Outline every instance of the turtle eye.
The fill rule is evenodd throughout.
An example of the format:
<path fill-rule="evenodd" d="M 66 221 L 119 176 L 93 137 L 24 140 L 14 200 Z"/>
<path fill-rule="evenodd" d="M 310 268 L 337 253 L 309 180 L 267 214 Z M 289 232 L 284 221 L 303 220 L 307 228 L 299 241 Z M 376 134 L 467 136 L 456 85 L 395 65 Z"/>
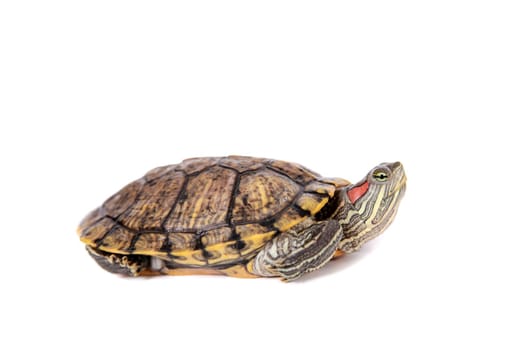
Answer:
<path fill-rule="evenodd" d="M 380 182 L 384 182 L 388 180 L 389 176 L 388 172 L 382 169 L 378 169 L 374 171 L 372 175 L 374 179 Z"/>

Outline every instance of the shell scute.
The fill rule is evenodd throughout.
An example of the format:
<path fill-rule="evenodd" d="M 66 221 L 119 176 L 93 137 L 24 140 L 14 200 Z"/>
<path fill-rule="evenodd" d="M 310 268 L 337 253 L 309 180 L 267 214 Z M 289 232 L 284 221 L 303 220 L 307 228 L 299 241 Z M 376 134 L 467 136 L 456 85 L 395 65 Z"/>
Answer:
<path fill-rule="evenodd" d="M 240 250 L 235 247 L 235 242 L 231 241 L 213 245 L 206 248 L 208 263 L 209 264 L 224 263 L 228 263 L 237 260 L 241 256 Z"/>
<path fill-rule="evenodd" d="M 327 195 L 331 197 L 334 195 L 336 188 L 333 184 L 329 184 L 317 181 L 314 181 L 309 184 L 304 188 L 305 192 L 310 192 L 319 194 L 323 195 Z"/>
<path fill-rule="evenodd" d="M 140 193 L 145 182 L 144 179 L 140 179 L 130 183 L 123 188 L 103 203 L 102 207 L 105 214 L 114 218 L 119 217 L 123 213 L 131 206 L 133 205 Z"/>
<path fill-rule="evenodd" d="M 242 239 L 246 239 L 251 237 L 251 236 L 263 234 L 268 232 L 272 230 L 267 227 L 257 223 L 252 223 L 254 224 L 248 224 L 240 225 L 236 226 L 236 232 L 241 238 Z"/>
<path fill-rule="evenodd" d="M 242 248 L 241 254 L 245 256 L 257 251 L 261 248 L 270 240 L 274 237 L 277 233 L 276 229 L 272 227 L 267 227 L 263 225 L 254 223 L 256 224 L 250 224 L 240 225 L 236 227 L 236 232 L 245 246 Z"/>
<path fill-rule="evenodd" d="M 130 247 L 132 241 L 136 234 L 124 227 L 117 225 L 103 238 L 98 247 L 108 252 L 117 253 L 127 251 Z"/>
<path fill-rule="evenodd" d="M 92 229 L 92 226 L 97 222 L 104 218 L 104 216 L 101 212 L 102 208 L 98 208 L 94 210 L 93 210 L 84 217 L 80 223 L 77 229 L 77 235 L 82 236 L 85 230 L 90 229 Z"/>
<path fill-rule="evenodd" d="M 330 177 L 326 178 L 321 178 L 320 181 L 324 183 L 332 185 L 338 188 L 344 187 L 349 185 L 351 184 L 348 180 L 341 178 L 333 177 Z"/>
<path fill-rule="evenodd" d="M 193 233 L 169 233 L 168 236 L 169 243 L 171 247 L 171 252 L 175 252 L 183 250 L 192 250 L 196 248 L 197 244 L 196 235 Z"/>
<path fill-rule="evenodd" d="M 254 171 L 259 169 L 265 166 L 265 159 L 242 156 L 231 156 L 220 159 L 219 164 L 226 167 L 234 169 L 239 172 Z"/>
<path fill-rule="evenodd" d="M 151 254 L 160 255 L 166 255 L 168 252 L 161 250 L 165 246 L 165 242 L 167 238 L 166 234 L 156 233 L 142 233 L 138 238 L 135 243 L 133 252 L 136 254 L 140 254 L 153 255 Z"/>
<path fill-rule="evenodd" d="M 320 211 L 323 206 L 328 202 L 328 197 L 323 197 L 313 194 L 305 193 L 297 199 L 297 205 L 302 209 L 310 213 L 310 214 L 314 214 Z"/>
<path fill-rule="evenodd" d="M 226 223 L 226 218 L 233 189 L 236 179 L 236 174 L 233 170 L 218 167 L 214 167 L 189 178 L 187 182 L 183 198 L 180 197 L 173 210 L 164 223 L 165 230 L 170 231 L 197 230 L 212 226 Z"/>
<path fill-rule="evenodd" d="M 160 228 L 164 220 L 168 215 L 181 189 L 185 179 L 185 175 L 181 172 L 171 172 L 163 176 L 144 184 L 142 190 L 132 205 L 120 216 L 120 222 L 125 226 L 133 230 L 141 231 L 154 230 Z"/>
<path fill-rule="evenodd" d="M 201 238 L 202 244 L 206 247 L 229 241 L 232 234 L 232 229 L 229 227 L 223 227 L 215 229 L 207 230 L 206 234 Z"/>
<path fill-rule="evenodd" d="M 149 171 L 145 174 L 144 178 L 146 182 L 152 181 L 170 172 L 176 171 L 175 170 L 176 166 L 174 165 L 165 165 L 167 166 L 163 166 L 157 167 Z"/>
<path fill-rule="evenodd" d="M 303 221 L 306 217 L 305 213 L 302 212 L 293 206 L 286 209 L 282 214 L 275 222 L 273 225 L 282 232 L 284 232 Z"/>
<path fill-rule="evenodd" d="M 232 223 L 256 222 L 261 221 L 276 214 L 284 208 L 292 203 L 294 199 L 300 190 L 300 186 L 282 175 L 273 172 L 269 170 L 263 170 L 256 173 L 242 176 L 239 185 L 239 193 L 235 199 L 232 216 Z"/>
<path fill-rule="evenodd" d="M 205 157 L 201 158 L 197 157 L 195 158 L 190 158 L 183 160 L 180 164 L 175 165 L 175 169 L 184 171 L 186 174 L 191 175 L 202 171 L 215 165 L 219 162 L 220 158 L 209 157 Z"/>
<path fill-rule="evenodd" d="M 153 169 L 142 178 L 129 184 L 110 198 L 98 209 L 90 213 L 80 224 L 79 235 L 84 243 L 111 253 L 152 255 L 161 257 L 174 266 L 200 267 L 234 263 L 252 257 L 269 241 L 277 235 L 288 230 L 321 210 L 334 195 L 337 188 L 347 182 L 334 179 L 324 179 L 314 172 L 297 164 L 267 159 L 235 156 L 220 158 L 193 158 L 176 165 L 169 165 Z"/>
<path fill-rule="evenodd" d="M 86 222 L 82 222 L 79 228 L 80 236 L 81 241 L 89 245 L 93 245 L 107 234 L 115 225 L 115 221 L 107 217 L 101 217 L 96 223 L 91 220 Z M 98 215 L 99 214 L 97 209 L 96 211 Z"/>
<path fill-rule="evenodd" d="M 320 175 L 313 171 L 296 163 L 282 161 L 280 160 L 273 160 L 269 161 L 269 167 L 289 177 L 294 181 L 302 185 L 304 185 L 316 179 L 320 178 Z"/>

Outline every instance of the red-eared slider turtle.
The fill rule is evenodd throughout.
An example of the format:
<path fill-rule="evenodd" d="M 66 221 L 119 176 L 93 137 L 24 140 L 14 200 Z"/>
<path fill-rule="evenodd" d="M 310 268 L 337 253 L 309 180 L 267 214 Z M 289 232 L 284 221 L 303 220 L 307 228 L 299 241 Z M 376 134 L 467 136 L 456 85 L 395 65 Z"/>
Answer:
<path fill-rule="evenodd" d="M 211 273 L 242 277 L 278 276 L 285 280 L 293 280 L 308 272 L 320 268 L 335 256 L 356 250 L 365 242 L 383 232 L 393 219 L 405 190 L 406 177 L 401 163 L 384 163 L 372 169 L 364 179 L 355 185 L 338 178 L 326 178 L 298 164 L 276 160 L 236 156 L 188 159 L 179 164 L 155 168 L 140 179 L 130 183 L 89 214 L 80 224 L 78 232 L 90 255 L 107 271 L 134 276 L 169 274 L 174 275 Z"/>

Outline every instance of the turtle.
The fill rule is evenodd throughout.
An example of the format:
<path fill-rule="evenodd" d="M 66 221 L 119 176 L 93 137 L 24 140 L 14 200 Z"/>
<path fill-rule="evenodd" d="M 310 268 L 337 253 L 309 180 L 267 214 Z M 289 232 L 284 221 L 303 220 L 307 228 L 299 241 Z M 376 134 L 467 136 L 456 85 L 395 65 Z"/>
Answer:
<path fill-rule="evenodd" d="M 285 281 L 292 281 L 311 271 L 318 269 L 334 258 L 359 249 L 362 244 L 382 233 L 393 220 L 406 187 L 406 175 L 400 162 L 383 163 L 373 168 L 360 182 L 353 184 L 344 179 L 325 177 L 299 164 L 279 160 L 244 156 L 189 158 L 178 164 L 158 167 L 148 172 L 141 178 L 128 184 L 85 217 L 80 224 L 77 231 L 88 252 L 101 267 L 110 272 L 130 276 L 213 274 L 241 277 L 279 277 Z"/>

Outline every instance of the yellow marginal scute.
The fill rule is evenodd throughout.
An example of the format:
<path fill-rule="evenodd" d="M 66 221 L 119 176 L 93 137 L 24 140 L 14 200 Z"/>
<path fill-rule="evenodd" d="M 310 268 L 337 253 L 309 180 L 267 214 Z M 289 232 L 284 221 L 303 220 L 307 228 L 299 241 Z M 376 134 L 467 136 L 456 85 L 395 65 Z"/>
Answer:
<path fill-rule="evenodd" d="M 252 224 L 245 224 L 236 226 L 236 233 L 240 235 L 242 239 L 258 235 L 263 234 L 269 231 L 269 229 L 264 226 L 259 224 L 254 223 Z"/>
<path fill-rule="evenodd" d="M 243 255 L 251 255 L 249 254 L 258 250 L 263 247 L 266 243 L 267 242 L 272 239 L 276 232 L 274 231 L 270 231 L 263 234 L 256 235 L 251 237 L 250 238 L 245 240 L 247 247 L 241 251 L 242 256 Z"/>
<path fill-rule="evenodd" d="M 256 278 L 260 277 L 249 272 L 244 265 L 237 265 L 224 269 L 202 268 L 186 268 L 164 269 L 162 272 L 163 274 L 180 276 L 189 275 L 223 275 L 240 278 Z"/>
<path fill-rule="evenodd" d="M 180 251 L 189 250 L 193 249 L 196 245 L 195 233 L 169 233 L 168 238 L 173 252 Z"/>
<path fill-rule="evenodd" d="M 289 207 L 274 224 L 274 226 L 280 230 L 282 232 L 289 230 L 291 228 L 304 220 L 305 220 L 306 217 L 302 216 L 299 212 L 292 207 Z"/>
<path fill-rule="evenodd" d="M 102 216 L 99 208 L 90 212 L 81 222 L 77 229 L 77 234 L 80 236 L 83 232 L 83 231 L 92 227 L 95 222 L 95 221 L 99 220 Z"/>
<path fill-rule="evenodd" d="M 312 214 L 314 214 L 320 211 L 323 206 L 328 202 L 328 198 L 326 197 L 322 197 L 312 194 L 304 193 L 297 201 L 297 205 L 302 208 L 302 209 L 311 213 Z"/>
<path fill-rule="evenodd" d="M 221 270 L 219 270 L 225 274 L 225 275 L 233 277 L 244 278 L 256 278 L 261 277 L 250 273 L 250 272 L 247 267 L 241 264 L 242 265 L 237 265 Z"/>
<path fill-rule="evenodd" d="M 331 197 L 333 197 L 335 190 L 336 189 L 334 185 L 315 181 L 306 186 L 305 189 L 306 192 L 313 192 L 321 194 L 326 194 Z"/>
<path fill-rule="evenodd" d="M 348 180 L 340 178 L 335 177 L 332 177 L 328 178 L 323 178 L 319 181 L 321 181 L 325 183 L 331 184 L 339 188 L 350 185 L 351 184 Z"/>
<path fill-rule="evenodd" d="M 113 220 L 109 218 L 104 218 L 97 223 L 90 226 L 86 229 L 82 229 L 82 227 L 79 227 L 80 235 L 80 239 L 84 244 L 94 245 L 95 241 L 103 237 L 115 224 Z"/>
<path fill-rule="evenodd" d="M 249 256 L 253 253 L 259 250 L 275 235 L 276 231 L 272 231 L 262 230 L 257 233 L 245 231 L 242 228 L 237 231 L 242 242 L 244 242 L 244 247 L 240 250 L 234 247 L 236 241 L 232 241 L 211 245 L 205 247 L 206 251 L 212 256 L 208 260 L 209 264 L 219 264 L 237 260 L 244 256 Z"/>
<path fill-rule="evenodd" d="M 226 263 L 235 260 L 239 259 L 240 255 L 238 250 L 232 248 L 231 245 L 236 242 L 228 241 L 230 242 L 221 243 L 208 246 L 204 249 L 212 256 L 208 260 L 209 264 Z"/>
<path fill-rule="evenodd" d="M 221 227 L 214 229 L 208 230 L 201 240 L 202 244 L 206 247 L 222 243 L 227 242 L 230 237 L 231 237 L 232 231 L 230 227 Z"/>
<path fill-rule="evenodd" d="M 236 226 L 236 231 L 239 235 L 241 240 L 246 243 L 246 247 L 241 250 L 241 255 L 245 256 L 258 250 L 263 247 L 265 243 L 272 239 L 276 232 L 275 230 L 269 231 L 268 228 L 259 224 L 247 224 L 243 225 Z"/>
<path fill-rule="evenodd" d="M 205 260 L 202 256 L 202 251 L 198 250 L 185 250 L 183 251 L 172 252 L 173 257 L 172 255 L 171 259 L 175 262 L 185 265 L 205 266 L 206 264 Z"/>
<path fill-rule="evenodd" d="M 201 268 L 176 268 L 174 269 L 163 269 L 162 272 L 164 274 L 176 276 L 199 275 L 225 275 L 220 270 Z"/>
<path fill-rule="evenodd" d="M 127 254 L 127 250 L 135 234 L 127 229 L 123 227 L 118 226 L 109 233 L 102 241 L 98 248 L 104 251 L 114 253 L 122 253 Z"/>
<path fill-rule="evenodd" d="M 160 250 L 164 243 L 166 239 L 166 235 L 157 233 L 145 233 L 140 235 L 138 239 L 135 243 L 134 250 L 134 254 L 142 254 L 147 255 L 164 256 L 168 253 Z"/>
<path fill-rule="evenodd" d="M 252 273 L 252 275 L 254 271 L 253 267 L 255 259 L 251 259 L 246 265 L 246 269 L 248 273 Z"/>

